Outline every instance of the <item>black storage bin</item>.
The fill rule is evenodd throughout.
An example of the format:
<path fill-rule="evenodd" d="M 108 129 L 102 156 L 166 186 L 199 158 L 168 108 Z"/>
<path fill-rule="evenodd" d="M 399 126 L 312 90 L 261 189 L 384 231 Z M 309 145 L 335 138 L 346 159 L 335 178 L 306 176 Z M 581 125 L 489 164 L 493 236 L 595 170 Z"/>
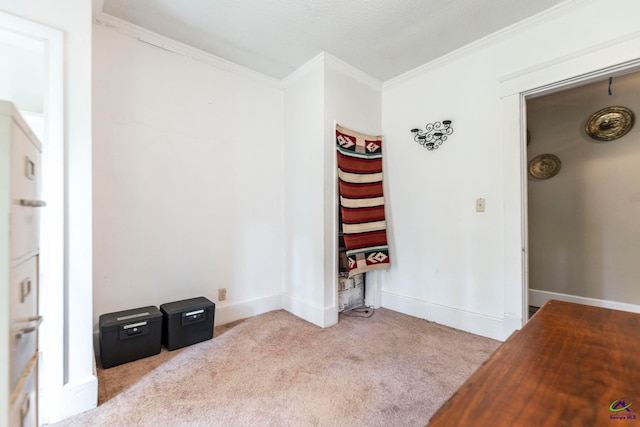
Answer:
<path fill-rule="evenodd" d="M 163 314 L 163 322 L 162 343 L 169 350 L 173 350 L 213 338 L 214 319 L 215 311 L 215 304 L 203 296 L 195 298 L 162 304 L 159 308 Z"/>
<path fill-rule="evenodd" d="M 99 338 L 102 368 L 108 368 L 146 357 L 158 354 L 161 350 L 162 320 L 162 314 L 155 305 L 106 314 L 99 316 Z"/>

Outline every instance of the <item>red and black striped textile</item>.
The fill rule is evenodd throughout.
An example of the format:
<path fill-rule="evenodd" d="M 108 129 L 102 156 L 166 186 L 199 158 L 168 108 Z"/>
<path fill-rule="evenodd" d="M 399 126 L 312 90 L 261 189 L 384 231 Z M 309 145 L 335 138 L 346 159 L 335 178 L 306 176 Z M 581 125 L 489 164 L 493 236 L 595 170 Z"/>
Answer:
<path fill-rule="evenodd" d="M 336 125 L 337 159 L 342 227 L 348 261 L 349 277 L 369 271 L 389 268 L 389 253 L 386 235 L 386 227 L 382 178 L 382 137 L 365 135 Z"/>

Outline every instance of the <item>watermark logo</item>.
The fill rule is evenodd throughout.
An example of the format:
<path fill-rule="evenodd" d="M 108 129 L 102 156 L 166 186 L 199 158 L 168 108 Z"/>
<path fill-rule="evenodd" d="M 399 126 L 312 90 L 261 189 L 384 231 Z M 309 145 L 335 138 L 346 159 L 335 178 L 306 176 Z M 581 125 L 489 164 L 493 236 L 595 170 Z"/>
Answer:
<path fill-rule="evenodd" d="M 610 419 L 621 420 L 635 420 L 636 416 L 634 412 L 631 408 L 634 402 L 628 397 L 624 397 L 611 402 L 609 407 L 610 413 Z"/>

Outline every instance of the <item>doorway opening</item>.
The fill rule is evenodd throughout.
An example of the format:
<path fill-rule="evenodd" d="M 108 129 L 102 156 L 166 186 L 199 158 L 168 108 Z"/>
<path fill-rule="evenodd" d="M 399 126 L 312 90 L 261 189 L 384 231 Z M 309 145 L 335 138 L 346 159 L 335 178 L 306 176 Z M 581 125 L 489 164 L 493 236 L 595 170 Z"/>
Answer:
<path fill-rule="evenodd" d="M 611 107 L 624 107 L 637 114 L 640 110 L 640 74 L 637 63 L 629 63 L 522 94 L 522 129 L 526 136 L 523 141 L 523 218 L 524 260 L 523 323 L 550 299 L 554 299 L 628 311 L 640 312 L 640 294 L 634 291 L 633 279 L 640 275 L 640 267 L 633 258 L 640 248 L 640 194 L 633 184 L 639 179 L 635 165 L 640 157 L 640 127 L 634 127 L 629 123 L 602 123 L 602 115 L 617 111 Z M 607 141 L 596 138 L 597 126 L 627 126 L 626 133 Z M 614 114 L 610 118 L 621 119 Z"/>

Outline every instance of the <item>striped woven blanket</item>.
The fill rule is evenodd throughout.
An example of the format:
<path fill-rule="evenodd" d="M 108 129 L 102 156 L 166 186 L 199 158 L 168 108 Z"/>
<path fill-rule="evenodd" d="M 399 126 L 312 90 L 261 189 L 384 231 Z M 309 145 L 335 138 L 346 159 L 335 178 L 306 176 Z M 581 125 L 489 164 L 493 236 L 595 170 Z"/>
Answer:
<path fill-rule="evenodd" d="M 342 226 L 348 261 L 349 277 L 369 271 L 389 268 L 389 253 L 386 235 L 386 225 L 384 209 L 381 136 L 368 136 L 336 125 L 337 158 Z"/>

